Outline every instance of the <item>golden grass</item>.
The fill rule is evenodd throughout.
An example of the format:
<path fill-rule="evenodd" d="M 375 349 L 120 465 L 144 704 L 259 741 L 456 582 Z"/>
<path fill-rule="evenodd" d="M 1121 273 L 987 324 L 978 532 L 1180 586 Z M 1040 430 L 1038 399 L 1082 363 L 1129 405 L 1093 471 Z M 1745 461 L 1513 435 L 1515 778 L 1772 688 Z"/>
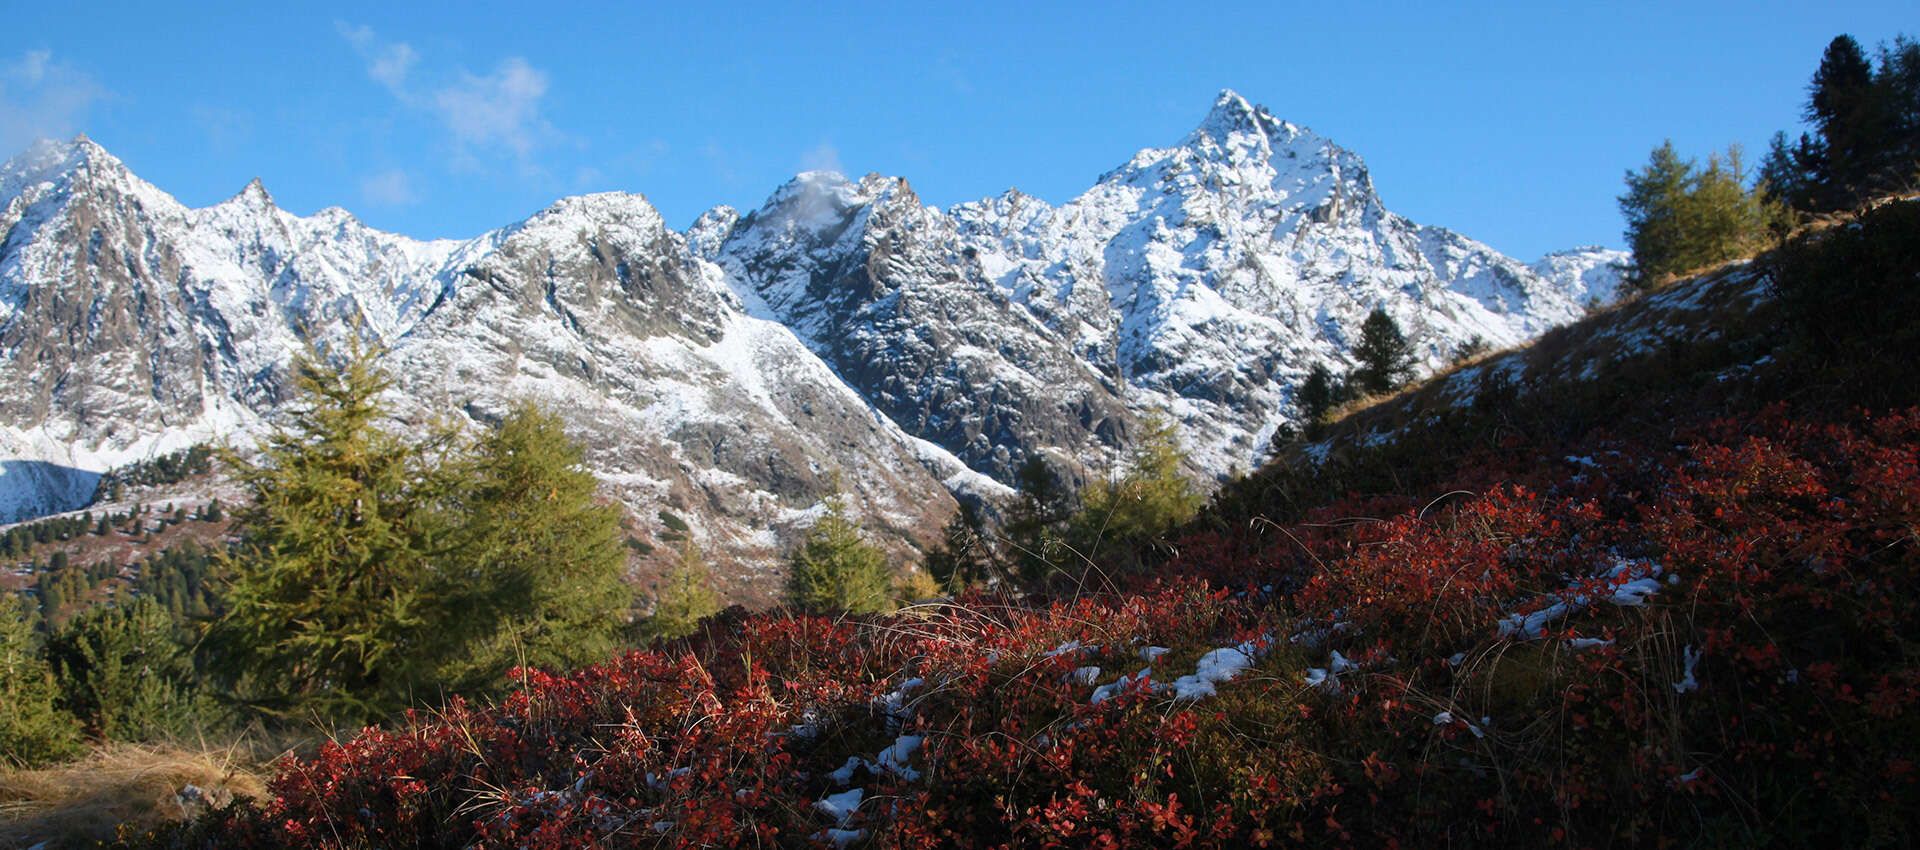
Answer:
<path fill-rule="evenodd" d="M 142 829 L 185 817 L 193 806 L 182 803 L 177 794 L 189 783 L 203 790 L 217 804 L 242 796 L 259 798 L 265 795 L 265 763 L 252 748 L 241 745 L 193 748 L 176 745 L 113 744 L 96 748 L 74 762 L 37 769 L 0 768 L 0 848 L 28 848 L 44 843 L 48 848 L 85 847 L 113 838 L 121 824 Z"/>

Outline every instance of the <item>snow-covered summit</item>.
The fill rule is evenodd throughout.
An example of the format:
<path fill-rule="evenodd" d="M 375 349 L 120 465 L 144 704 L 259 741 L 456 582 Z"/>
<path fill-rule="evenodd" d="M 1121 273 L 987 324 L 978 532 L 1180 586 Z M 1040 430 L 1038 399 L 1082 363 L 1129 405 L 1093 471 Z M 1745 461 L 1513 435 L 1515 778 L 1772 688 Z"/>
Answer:
<path fill-rule="evenodd" d="M 519 222 L 469 239 L 424 241 L 375 230 L 336 206 L 303 217 L 281 209 L 258 179 L 216 205 L 191 210 L 140 179 L 89 139 L 42 143 L 0 165 L 0 461 L 33 474 L 0 473 L 0 520 L 45 511 L 83 499 L 85 474 L 213 435 L 246 436 L 274 419 L 288 395 L 285 368 L 294 353 L 359 335 L 382 342 L 411 415 L 449 414 L 487 421 L 516 396 L 535 396 L 562 412 L 607 486 L 645 525 L 662 510 L 709 521 L 718 554 L 747 564 L 777 551 L 776 535 L 801 523 L 837 479 L 872 526 L 902 547 L 937 526 L 950 490 L 968 497 L 995 492 L 1025 458 L 1041 453 L 1078 476 L 1106 475 L 1125 455 L 1144 416 L 1159 410 L 1177 419 L 1199 475 L 1218 475 L 1259 462 L 1298 382 L 1315 363 L 1344 369 L 1360 321 L 1376 306 L 1396 316 L 1430 365 L 1472 337 L 1507 346 L 1580 314 L 1584 302 L 1606 291 L 1614 252 L 1557 253 L 1529 267 L 1447 229 L 1416 224 L 1384 208 L 1361 156 L 1225 90 L 1191 131 L 1169 146 L 1143 149 L 1074 198 L 1056 205 L 1016 190 L 944 210 L 923 203 L 903 177 L 811 171 L 794 176 L 752 211 L 717 206 L 677 232 L 642 195 L 616 192 L 562 198 Z"/>
<path fill-rule="evenodd" d="M 1602 304 L 1615 300 L 1621 295 L 1623 278 L 1631 259 L 1630 252 L 1598 246 L 1586 246 L 1549 253 L 1529 266 L 1536 273 L 1554 282 L 1582 303 Z"/>

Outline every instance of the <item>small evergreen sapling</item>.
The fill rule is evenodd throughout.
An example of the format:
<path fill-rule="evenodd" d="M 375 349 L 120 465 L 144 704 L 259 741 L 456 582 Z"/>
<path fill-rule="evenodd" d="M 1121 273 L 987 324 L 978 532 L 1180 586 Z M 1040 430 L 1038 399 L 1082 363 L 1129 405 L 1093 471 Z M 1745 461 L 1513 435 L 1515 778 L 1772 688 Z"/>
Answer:
<path fill-rule="evenodd" d="M 826 511 L 807 533 L 789 557 L 788 602 L 796 608 L 813 613 L 873 613 L 885 611 L 890 605 L 891 582 L 883 554 L 863 538 L 857 526 L 846 517 L 842 499 L 837 494 L 826 501 Z"/>
<path fill-rule="evenodd" d="M 74 755 L 80 750 L 80 725 L 74 717 L 56 705 L 58 690 L 36 634 L 32 612 L 20 597 L 10 594 L 0 598 L 0 765 L 16 764 L 34 766 Z"/>
<path fill-rule="evenodd" d="M 697 545 L 689 541 L 682 545 L 678 559 L 663 579 L 655 603 L 654 613 L 641 626 L 642 633 L 648 640 L 669 640 L 687 636 L 695 632 L 701 621 L 719 612 L 720 599 L 711 586 L 711 571 Z"/>

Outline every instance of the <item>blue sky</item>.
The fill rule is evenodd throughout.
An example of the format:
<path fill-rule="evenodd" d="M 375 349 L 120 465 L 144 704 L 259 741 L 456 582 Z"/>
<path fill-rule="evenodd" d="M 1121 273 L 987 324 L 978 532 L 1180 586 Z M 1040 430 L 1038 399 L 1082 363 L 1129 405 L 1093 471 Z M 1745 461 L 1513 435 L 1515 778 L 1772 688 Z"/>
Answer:
<path fill-rule="evenodd" d="M 375 226 L 418 236 L 468 236 L 523 218 L 565 193 L 641 191 L 679 228 L 716 203 L 750 209 L 793 173 L 811 167 L 905 175 L 926 202 L 947 205 L 1017 188 L 1060 203 L 1141 148 L 1178 141 L 1225 86 L 1364 155 L 1388 207 L 1426 223 L 1446 225 L 1524 259 L 1568 245 L 1621 243 L 1615 200 L 1622 175 L 1666 136 L 1694 154 L 1739 141 L 1757 158 L 1772 130 L 1795 126 L 1807 79 L 1828 39 L 1845 30 L 1869 45 L 1920 25 L 1914 2 L 1594 3 L 1346 3 L 1064 4 L 846 4 L 826 12 L 790 3 L 577 4 L 554 2 L 499 4 L 203 4 L 10 4 L 0 36 L 0 140 L 10 156 L 32 137 L 85 131 L 148 179 L 194 206 L 221 201 L 258 175 L 283 207 L 302 214 L 340 204 Z"/>

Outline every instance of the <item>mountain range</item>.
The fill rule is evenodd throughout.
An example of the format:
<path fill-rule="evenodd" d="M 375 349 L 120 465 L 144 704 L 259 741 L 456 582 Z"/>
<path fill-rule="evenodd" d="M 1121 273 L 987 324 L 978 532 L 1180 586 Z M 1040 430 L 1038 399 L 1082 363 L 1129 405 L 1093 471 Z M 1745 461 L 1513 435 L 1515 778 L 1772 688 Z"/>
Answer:
<path fill-rule="evenodd" d="M 1144 417 L 1160 412 L 1179 425 L 1196 477 L 1219 478 L 1261 462 L 1294 388 L 1316 363 L 1344 370 L 1363 318 L 1377 306 L 1397 318 L 1429 369 L 1474 338 L 1496 347 L 1518 344 L 1615 296 L 1623 252 L 1587 247 L 1523 263 L 1448 229 L 1415 223 L 1385 208 L 1359 155 L 1226 91 L 1177 145 L 1143 150 L 1060 206 L 1015 191 L 944 210 L 921 202 L 904 178 L 804 172 L 748 213 L 719 206 L 677 231 L 639 194 L 607 193 L 564 198 L 523 221 L 465 240 L 422 241 L 372 229 L 339 207 L 300 217 L 279 208 L 259 180 L 213 207 L 187 208 L 86 138 L 40 143 L 0 167 L 0 522 L 81 508 L 106 468 L 208 440 L 250 445 L 290 399 L 289 364 L 298 353 L 359 338 L 378 344 L 396 382 L 390 400 L 402 422 L 443 415 L 486 423 L 523 397 L 559 412 L 610 496 L 629 507 L 630 534 L 655 541 L 682 522 L 717 561 L 735 599 L 766 599 L 778 588 L 778 551 L 837 488 L 869 532 L 901 556 L 927 543 L 960 499 L 1000 500 L 1022 461 L 1041 453 L 1075 482 L 1106 474 L 1123 461 Z"/>

